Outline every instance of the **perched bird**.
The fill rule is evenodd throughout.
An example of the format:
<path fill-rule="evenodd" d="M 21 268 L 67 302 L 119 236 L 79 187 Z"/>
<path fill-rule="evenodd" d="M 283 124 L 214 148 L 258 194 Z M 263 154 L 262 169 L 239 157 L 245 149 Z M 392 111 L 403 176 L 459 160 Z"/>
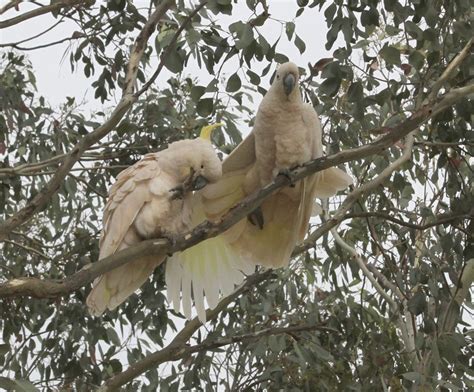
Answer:
<path fill-rule="evenodd" d="M 213 129 L 222 124 L 215 124 L 203 128 L 199 138 L 192 140 L 183 140 L 171 143 L 166 150 L 145 155 L 143 159 L 120 173 L 110 190 L 108 202 L 105 207 L 103 219 L 103 229 L 100 241 L 100 251 L 99 260 L 146 239 L 171 236 L 182 233 L 190 228 L 193 205 L 193 191 L 204 188 L 207 184 L 216 182 L 222 175 L 222 165 L 210 142 L 210 135 Z M 162 263 L 165 257 L 143 256 L 111 271 L 97 278 L 87 299 L 87 305 L 92 315 L 100 315 L 107 309 L 113 309 L 122 303 L 135 291 L 144 284 L 155 268 Z"/>
<path fill-rule="evenodd" d="M 275 177 L 305 162 L 323 156 L 321 126 L 317 114 L 312 106 L 303 102 L 299 87 L 299 70 L 295 64 L 288 62 L 278 68 L 271 86 L 260 104 L 252 133 L 223 161 L 223 177 L 218 181 L 208 186 L 200 192 L 202 205 L 194 210 L 199 215 L 195 220 L 207 218 L 212 220 L 220 217 L 245 197 L 271 182 Z M 224 248 L 234 261 L 232 265 L 239 265 L 242 271 L 249 270 L 256 265 L 275 268 L 287 265 L 295 245 L 303 240 L 308 229 L 309 221 L 315 210 L 315 197 L 326 198 L 352 184 L 352 178 L 339 168 L 331 168 L 310 176 L 290 187 L 283 188 L 265 200 L 260 208 L 219 236 L 212 241 L 205 241 L 174 256 L 178 261 L 173 265 L 186 264 L 188 271 L 198 268 L 206 279 L 198 281 L 199 292 L 216 291 L 206 286 L 207 282 L 221 281 L 226 276 L 234 276 L 237 283 L 242 280 L 228 269 L 216 270 L 221 252 L 216 251 L 217 247 Z M 195 284 L 196 274 L 177 269 L 173 274 L 173 280 L 186 282 L 186 286 Z M 175 292 L 171 297 L 175 305 L 179 298 Z M 187 300 L 183 292 L 183 302 Z"/>
<path fill-rule="evenodd" d="M 223 163 L 223 178 L 202 191 L 204 209 L 208 217 L 212 218 L 223 214 L 237 201 L 268 184 L 277 176 L 312 159 L 323 156 L 321 125 L 317 114 L 312 106 L 303 102 L 299 87 L 299 69 L 294 63 L 288 62 L 280 66 L 276 71 L 272 85 L 262 100 L 257 113 L 253 130 L 250 134 L 229 156 Z M 352 183 L 352 178 L 339 168 L 331 168 L 310 176 L 298 182 L 292 187 L 285 187 L 265 200 L 259 209 L 227 231 L 224 235 L 228 244 L 246 260 L 268 267 L 275 268 L 287 265 L 295 245 L 303 240 L 306 234 L 311 216 L 315 207 L 315 197 L 326 198 L 347 187 Z"/>

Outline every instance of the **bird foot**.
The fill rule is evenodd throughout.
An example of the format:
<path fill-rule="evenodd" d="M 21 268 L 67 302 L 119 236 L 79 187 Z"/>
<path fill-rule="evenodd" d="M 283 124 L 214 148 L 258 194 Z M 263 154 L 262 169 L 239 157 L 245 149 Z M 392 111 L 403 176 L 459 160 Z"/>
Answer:
<path fill-rule="evenodd" d="M 252 225 L 259 227 L 260 230 L 262 230 L 264 225 L 264 218 L 263 213 L 261 207 L 258 207 L 247 216 L 247 218 Z"/>
<path fill-rule="evenodd" d="M 160 234 L 160 238 L 166 239 L 171 247 L 173 247 L 176 245 L 177 241 L 178 238 L 176 234 L 170 232 L 165 230 L 162 230 Z M 167 256 L 170 257 L 172 256 L 172 253 L 167 253 Z"/>
<path fill-rule="evenodd" d="M 296 166 L 289 169 L 288 168 L 280 169 L 277 174 L 277 176 L 283 176 L 289 180 L 290 182 L 289 187 L 294 188 L 295 186 L 294 180 L 293 180 L 291 171 L 297 167 L 298 166 Z"/>
<path fill-rule="evenodd" d="M 169 190 L 170 194 L 171 192 L 170 200 L 182 200 L 184 196 L 186 190 L 184 184 L 181 184 Z"/>
<path fill-rule="evenodd" d="M 169 190 L 172 194 L 170 198 L 172 200 L 178 200 L 176 199 L 182 200 L 186 194 L 192 191 L 193 189 L 193 181 L 195 172 L 193 168 L 190 169 L 190 174 L 186 178 L 183 183 Z"/>

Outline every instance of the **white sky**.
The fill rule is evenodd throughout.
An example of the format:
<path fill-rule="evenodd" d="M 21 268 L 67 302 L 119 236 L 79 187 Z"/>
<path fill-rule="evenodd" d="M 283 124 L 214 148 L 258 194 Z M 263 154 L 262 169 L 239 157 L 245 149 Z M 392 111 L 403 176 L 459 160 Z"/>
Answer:
<path fill-rule="evenodd" d="M 32 62 L 37 80 L 38 89 L 47 99 L 53 107 L 62 103 L 68 95 L 76 97 L 76 102 L 81 102 L 85 96 L 88 102 L 85 107 L 91 109 L 100 109 L 102 105 L 99 100 L 93 100 L 94 90 L 89 86 L 92 80 L 85 77 L 81 66 L 72 74 L 69 62 L 69 51 L 63 59 L 63 55 L 69 47 L 76 48 L 79 41 L 69 41 L 52 47 L 24 52 Z M 284 31 L 277 50 L 287 56 L 301 67 L 306 67 L 309 62 L 313 63 L 322 58 L 331 56 L 324 47 L 327 29 L 323 14 L 317 8 L 307 9 L 297 20 L 296 32 L 307 44 L 306 51 L 301 55 L 293 43 L 289 43 Z M 15 42 L 32 36 L 46 29 L 56 21 L 51 15 L 47 14 L 0 31 L 0 43 Z M 66 37 L 70 37 L 77 27 L 73 22 L 66 20 L 50 32 L 34 40 L 20 45 L 24 47 L 30 47 L 58 40 Z M 292 21 L 298 8 L 295 1 L 289 0 L 271 0 L 270 5 L 271 18 L 287 21 Z M 246 21 L 251 15 L 243 0 L 236 5 L 232 16 L 219 15 L 219 23 L 232 23 L 240 20 Z M 275 21 L 271 21 L 258 28 L 265 36 L 271 44 L 275 42 L 282 30 L 281 24 Z M 196 78 L 207 80 L 209 76 L 206 69 L 193 68 L 189 69 Z M 235 72 L 235 62 L 230 62 L 224 70 L 228 77 Z M 20 4 L 20 12 L 24 12 L 37 7 L 30 3 L 26 2 Z M 2 19 L 8 19 L 19 13 L 12 9 L 2 15 Z M 168 75 L 164 71 L 156 83 L 163 85 Z M 262 87 L 268 87 L 271 71 L 262 82 Z M 135 2 L 138 8 L 142 2 L 145 8 L 149 1 Z M 257 73 L 262 67 L 256 62 Z M 105 107 L 112 104 L 106 102 Z"/>

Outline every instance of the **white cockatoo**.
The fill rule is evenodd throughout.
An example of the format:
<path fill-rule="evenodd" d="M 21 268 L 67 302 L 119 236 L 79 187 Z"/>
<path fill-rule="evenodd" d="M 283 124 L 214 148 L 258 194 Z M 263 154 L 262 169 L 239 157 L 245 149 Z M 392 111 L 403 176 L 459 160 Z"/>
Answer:
<path fill-rule="evenodd" d="M 202 192 L 204 209 L 208 217 L 212 218 L 223 214 L 236 202 L 271 182 L 277 175 L 323 155 L 322 130 L 318 116 L 312 105 L 303 102 L 299 87 L 299 69 L 294 63 L 288 62 L 281 65 L 276 71 L 272 85 L 261 102 L 257 113 L 253 130 L 250 134 L 229 156 L 223 163 L 223 178 Z M 315 197 L 326 198 L 349 186 L 352 182 L 352 178 L 339 168 L 331 168 L 310 176 L 298 182 L 292 187 L 285 187 L 264 201 L 259 210 L 242 220 L 225 233 L 228 244 L 247 260 L 268 267 L 275 268 L 287 265 L 295 245 L 303 240 L 307 232 L 310 218 L 315 210 Z"/>
<path fill-rule="evenodd" d="M 145 155 L 143 159 L 120 173 L 110 190 L 108 202 L 105 207 L 103 219 L 103 229 L 100 241 L 99 260 L 146 239 L 178 235 L 190 229 L 193 206 L 193 192 L 219 180 L 222 173 L 222 165 L 210 142 L 210 135 L 213 129 L 221 124 L 215 124 L 202 128 L 201 137 L 191 140 L 181 140 L 170 144 L 166 150 Z M 112 270 L 97 278 L 87 299 L 87 305 L 91 314 L 100 315 L 107 309 L 111 310 L 118 306 L 135 291 L 142 286 L 157 266 L 161 264 L 166 257 L 145 256 Z"/>
<path fill-rule="evenodd" d="M 217 288 L 208 285 L 216 285 L 233 277 L 235 284 L 241 283 L 245 273 L 251 272 L 258 265 L 275 268 L 287 265 L 295 245 L 303 240 L 307 232 L 310 218 L 318 208 L 314 198 L 327 198 L 350 185 L 353 179 L 339 168 L 330 168 L 305 178 L 292 186 L 283 188 L 265 200 L 260 208 L 216 238 L 202 242 L 173 256 L 173 269 L 167 269 L 167 278 L 175 282 L 168 287 L 188 287 L 195 284 L 196 270 L 204 277 L 198 284 L 199 300 L 202 296 L 201 285 L 207 291 L 215 293 Z M 198 223 L 206 218 L 212 220 L 220 217 L 244 198 L 269 183 L 279 174 L 323 155 L 321 125 L 317 114 L 312 106 L 303 102 L 299 87 L 299 70 L 295 64 L 288 62 L 278 68 L 271 86 L 261 103 L 258 110 L 253 131 L 223 162 L 223 177 L 200 192 L 200 206 L 196 206 L 193 220 Z M 230 254 L 233 265 L 240 269 L 242 274 L 230 274 L 229 269 L 219 268 L 219 257 L 224 253 Z M 169 298 L 179 309 L 179 292 L 168 289 Z M 183 302 L 189 302 L 189 287 L 185 294 L 183 289 Z M 215 294 L 209 304 L 212 309 L 217 302 Z M 197 308 L 197 294 L 193 293 Z M 178 266 L 187 265 L 185 269 Z"/>

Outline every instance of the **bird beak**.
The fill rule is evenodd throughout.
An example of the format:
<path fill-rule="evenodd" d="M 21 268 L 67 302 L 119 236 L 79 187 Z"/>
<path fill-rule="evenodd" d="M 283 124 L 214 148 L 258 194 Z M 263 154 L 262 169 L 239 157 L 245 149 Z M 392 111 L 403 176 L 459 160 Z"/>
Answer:
<path fill-rule="evenodd" d="M 288 96 L 293 90 L 296 84 L 296 79 L 294 74 L 290 73 L 289 73 L 284 77 L 283 82 L 284 90 L 286 95 Z"/>
<path fill-rule="evenodd" d="M 192 183 L 192 189 L 196 191 L 197 190 L 199 190 L 203 188 L 208 184 L 208 180 L 204 177 L 201 175 L 199 175 L 195 177 Z"/>

